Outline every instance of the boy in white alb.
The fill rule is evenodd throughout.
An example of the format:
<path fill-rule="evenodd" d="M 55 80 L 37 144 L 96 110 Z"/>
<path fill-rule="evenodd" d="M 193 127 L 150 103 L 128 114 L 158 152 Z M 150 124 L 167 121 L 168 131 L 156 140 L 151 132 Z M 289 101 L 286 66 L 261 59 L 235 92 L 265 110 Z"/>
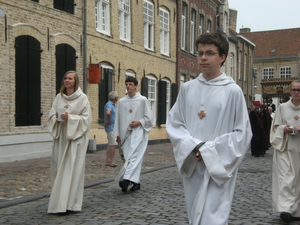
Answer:
<path fill-rule="evenodd" d="M 202 73 L 194 80 L 184 83 L 179 93 L 177 100 L 168 115 L 166 127 L 169 136 L 172 143 L 175 157 L 180 174 L 183 176 L 185 194 L 189 223 L 193 225 L 199 224 L 204 225 L 212 224 L 215 225 L 226 225 L 229 215 L 237 176 L 238 168 L 247 151 L 252 136 L 247 109 L 243 93 L 240 87 L 235 83 L 233 79 L 224 73 L 220 73 L 220 69 L 226 59 L 228 52 L 228 41 L 224 35 L 217 33 L 205 33 L 198 38 L 196 42 L 198 53 L 198 62 Z"/>

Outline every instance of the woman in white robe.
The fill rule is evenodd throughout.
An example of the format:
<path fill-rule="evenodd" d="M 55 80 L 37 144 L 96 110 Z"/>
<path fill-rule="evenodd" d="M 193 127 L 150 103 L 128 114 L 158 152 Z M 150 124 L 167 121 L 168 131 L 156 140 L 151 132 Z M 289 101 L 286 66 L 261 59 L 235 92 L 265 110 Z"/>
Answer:
<path fill-rule="evenodd" d="M 272 200 L 273 210 L 277 212 L 281 212 L 280 217 L 285 222 L 292 222 L 295 218 L 300 219 L 300 177 L 300 136 L 299 132 L 300 120 L 300 80 L 291 84 L 291 91 L 292 99 L 285 103 L 280 104 L 275 114 L 271 128 L 270 141 L 274 148 L 272 178 Z M 296 129 L 293 135 L 293 131 L 290 126 L 292 126 Z M 294 92 L 293 90 L 298 90 Z"/>
<path fill-rule="evenodd" d="M 68 211 L 81 211 L 83 198 L 84 187 L 85 159 L 89 137 L 89 131 L 92 118 L 89 100 L 79 87 L 79 81 L 78 76 L 75 71 L 68 71 L 64 76 L 61 91 L 56 97 L 54 101 L 47 121 L 49 130 L 53 138 L 52 154 L 51 159 L 51 171 L 52 189 L 48 207 L 48 213 L 64 213 Z M 57 113 L 63 109 L 65 112 L 60 115 Z"/>

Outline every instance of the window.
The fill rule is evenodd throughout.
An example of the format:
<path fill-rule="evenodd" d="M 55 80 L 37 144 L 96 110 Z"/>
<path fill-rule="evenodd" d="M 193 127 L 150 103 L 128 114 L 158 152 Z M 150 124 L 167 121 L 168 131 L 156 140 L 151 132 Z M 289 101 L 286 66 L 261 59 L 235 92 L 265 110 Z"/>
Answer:
<path fill-rule="evenodd" d="M 32 0 L 30 1 L 39 2 L 39 0 L 38 0 Z"/>
<path fill-rule="evenodd" d="M 119 31 L 120 39 L 130 42 L 131 37 L 130 32 L 131 34 L 130 17 L 130 0 L 119 0 L 118 4 L 119 10 Z"/>
<path fill-rule="evenodd" d="M 238 78 L 240 81 L 241 77 L 241 68 L 242 70 L 241 65 L 241 57 L 242 53 L 240 51 L 239 54 L 238 67 Z"/>
<path fill-rule="evenodd" d="M 154 4 L 146 0 L 144 2 L 144 46 L 145 48 L 150 50 L 154 50 Z"/>
<path fill-rule="evenodd" d="M 74 9 L 75 3 L 74 5 L 74 0 L 54 0 L 54 8 L 57 9 L 73 14 L 74 14 Z"/>
<path fill-rule="evenodd" d="M 16 58 L 15 67 L 15 126 L 26 126 L 41 125 L 41 60 L 41 53 L 40 42 L 36 39 L 30 36 L 25 35 L 16 37 L 15 42 L 15 54 Z"/>
<path fill-rule="evenodd" d="M 58 44 L 60 45 L 56 45 L 55 51 L 56 50 L 55 54 L 56 58 L 56 94 L 60 92 L 62 81 L 64 75 L 66 71 L 72 70 L 76 71 L 76 50 L 71 46 L 67 44 Z"/>
<path fill-rule="evenodd" d="M 263 68 L 263 75 L 262 79 L 273 79 L 274 77 L 274 68 L 272 67 L 268 68 Z"/>
<path fill-rule="evenodd" d="M 125 72 L 125 76 L 126 78 L 131 77 L 136 77 L 136 76 L 135 72 L 131 71 L 132 70 L 128 70 Z"/>
<path fill-rule="evenodd" d="M 234 58 L 231 54 L 230 57 L 230 69 L 229 73 L 231 74 L 229 74 L 233 79 L 234 75 Z"/>
<path fill-rule="evenodd" d="M 193 8 L 191 15 L 190 30 L 190 52 L 194 54 L 195 52 L 195 25 L 196 16 L 196 12 Z"/>
<path fill-rule="evenodd" d="M 169 12 L 164 9 L 160 8 L 160 50 L 162 54 L 169 55 L 169 32 L 170 34 L 169 27 Z"/>
<path fill-rule="evenodd" d="M 211 20 L 207 20 L 207 33 L 210 33 L 212 30 L 212 24 Z"/>
<path fill-rule="evenodd" d="M 157 109 L 157 125 L 159 126 L 162 124 L 166 124 L 167 115 L 170 108 L 170 81 L 166 79 L 161 79 L 163 80 L 159 80 L 158 84 L 158 88 Z"/>
<path fill-rule="evenodd" d="M 114 68 L 110 65 L 101 63 L 102 71 L 102 79 L 100 83 L 98 85 L 98 123 L 100 124 L 104 124 L 104 111 L 103 109 L 108 100 L 108 95 L 113 89 L 113 82 L 114 78 L 113 76 L 114 72 Z"/>
<path fill-rule="evenodd" d="M 181 25 L 181 49 L 185 50 L 186 48 L 186 26 L 187 10 L 187 4 L 183 2 L 182 8 Z"/>
<path fill-rule="evenodd" d="M 110 4 L 109 0 L 100 0 L 96 1 L 95 12 L 96 10 L 96 30 L 100 32 L 105 34 L 110 35 L 110 13 L 109 8 L 110 10 L 109 4 Z"/>
<path fill-rule="evenodd" d="M 156 79 L 154 78 L 155 77 L 147 76 L 148 80 L 148 100 L 150 101 L 151 111 L 152 109 L 153 120 L 153 124 L 156 124 Z"/>
<path fill-rule="evenodd" d="M 204 22 L 204 16 L 201 14 L 200 13 L 199 20 L 199 30 L 198 35 L 201 36 L 199 35 L 203 34 Z"/>
<path fill-rule="evenodd" d="M 291 67 L 287 66 L 288 67 L 281 67 L 280 70 L 280 78 L 283 79 L 290 79 L 291 77 Z"/>
<path fill-rule="evenodd" d="M 228 15 L 226 11 L 224 15 L 223 28 L 223 30 L 226 34 L 227 32 L 227 25 Z"/>
<path fill-rule="evenodd" d="M 244 72 L 243 77 L 244 75 L 244 81 L 248 80 L 246 79 L 247 75 L 247 54 L 245 54 L 244 57 Z"/>
<path fill-rule="evenodd" d="M 167 82 L 166 93 L 166 117 L 168 113 L 170 111 L 171 105 L 171 85 L 170 81 L 166 79 L 161 79 L 166 82 Z"/>
<path fill-rule="evenodd" d="M 187 74 L 181 74 L 180 77 L 180 88 L 182 86 L 185 81 L 186 75 Z"/>
<path fill-rule="evenodd" d="M 253 71 L 253 84 L 254 88 L 257 88 L 257 68 L 254 68 Z"/>

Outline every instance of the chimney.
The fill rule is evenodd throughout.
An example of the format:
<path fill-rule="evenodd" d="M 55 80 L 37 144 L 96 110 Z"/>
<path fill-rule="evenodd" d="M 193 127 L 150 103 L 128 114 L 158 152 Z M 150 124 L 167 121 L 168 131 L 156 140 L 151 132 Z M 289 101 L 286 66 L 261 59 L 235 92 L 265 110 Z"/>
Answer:
<path fill-rule="evenodd" d="M 237 10 L 229 9 L 229 26 L 235 30 L 233 31 L 236 31 L 237 21 L 237 12 L 238 14 Z"/>
<path fill-rule="evenodd" d="M 249 28 L 240 28 L 240 34 L 245 33 L 250 33 L 251 31 L 251 29 Z"/>

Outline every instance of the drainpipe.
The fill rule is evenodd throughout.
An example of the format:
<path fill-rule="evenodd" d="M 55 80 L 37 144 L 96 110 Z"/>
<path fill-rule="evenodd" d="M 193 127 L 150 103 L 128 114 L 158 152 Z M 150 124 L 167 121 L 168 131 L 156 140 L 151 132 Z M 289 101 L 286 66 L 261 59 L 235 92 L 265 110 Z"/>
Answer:
<path fill-rule="evenodd" d="M 84 0 L 83 15 L 83 91 L 86 95 L 87 93 L 87 0 Z"/>

